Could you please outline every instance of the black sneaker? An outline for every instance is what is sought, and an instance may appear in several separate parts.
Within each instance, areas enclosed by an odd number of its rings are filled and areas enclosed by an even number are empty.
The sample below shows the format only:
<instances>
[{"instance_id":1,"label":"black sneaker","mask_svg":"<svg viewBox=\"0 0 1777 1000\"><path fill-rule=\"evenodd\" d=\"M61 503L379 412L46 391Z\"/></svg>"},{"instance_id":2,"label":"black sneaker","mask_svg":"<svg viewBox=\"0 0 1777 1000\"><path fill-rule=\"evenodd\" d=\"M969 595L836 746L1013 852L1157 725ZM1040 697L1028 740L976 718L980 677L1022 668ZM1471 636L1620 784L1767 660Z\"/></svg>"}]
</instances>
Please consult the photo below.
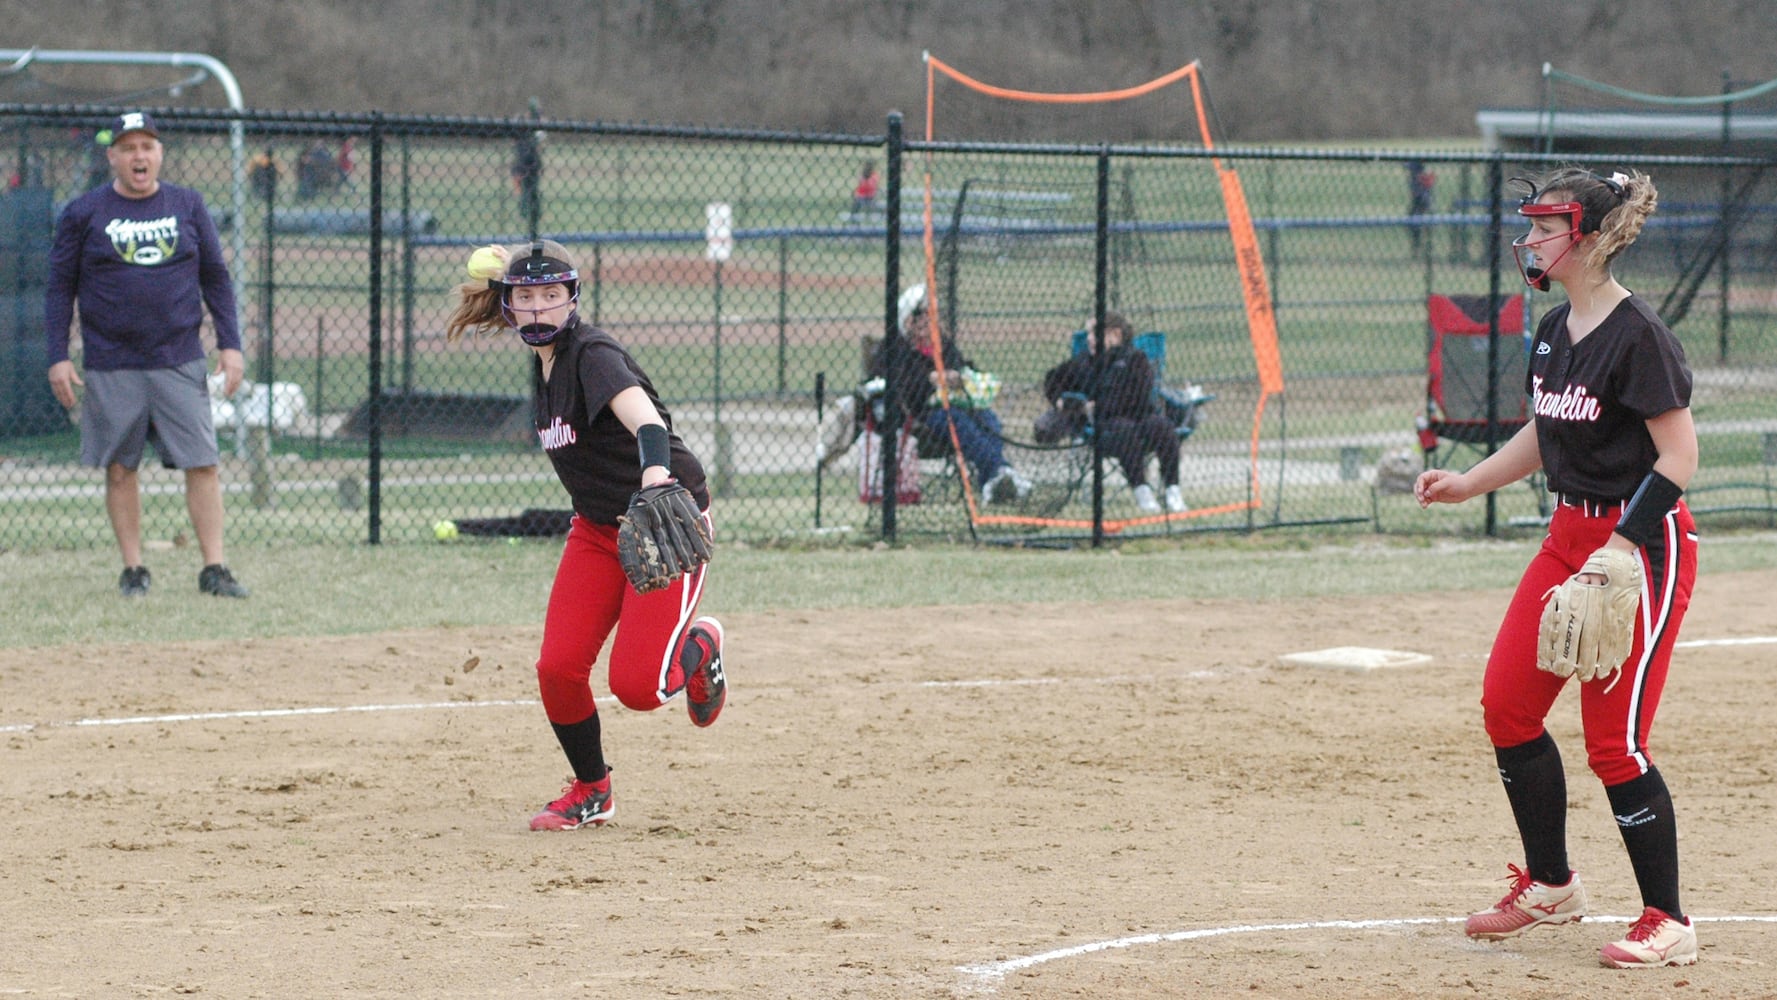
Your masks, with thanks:
<instances>
[{"instance_id":1,"label":"black sneaker","mask_svg":"<svg viewBox=\"0 0 1777 1000\"><path fill-rule=\"evenodd\" d=\"M144 566L124 567L119 579L119 589L122 596L127 598L147 596L151 583L151 576L149 570Z\"/></svg>"},{"instance_id":2,"label":"black sneaker","mask_svg":"<svg viewBox=\"0 0 1777 1000\"><path fill-rule=\"evenodd\" d=\"M200 592L224 597L245 598L249 596L249 591L234 578L226 566L219 564L213 564L204 567L200 572L198 584Z\"/></svg>"}]
</instances>

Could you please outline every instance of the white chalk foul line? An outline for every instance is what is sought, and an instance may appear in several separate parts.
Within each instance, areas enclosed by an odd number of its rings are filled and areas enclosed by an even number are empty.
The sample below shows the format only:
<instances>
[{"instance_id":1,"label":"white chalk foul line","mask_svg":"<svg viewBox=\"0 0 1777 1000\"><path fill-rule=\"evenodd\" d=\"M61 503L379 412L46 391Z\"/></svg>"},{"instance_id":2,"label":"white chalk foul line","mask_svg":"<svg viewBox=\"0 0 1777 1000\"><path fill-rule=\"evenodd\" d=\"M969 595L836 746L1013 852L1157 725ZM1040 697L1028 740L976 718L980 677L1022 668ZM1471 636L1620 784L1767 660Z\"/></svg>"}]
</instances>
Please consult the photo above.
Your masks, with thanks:
<instances>
[{"instance_id":1,"label":"white chalk foul line","mask_svg":"<svg viewBox=\"0 0 1777 1000\"><path fill-rule=\"evenodd\" d=\"M1050 962L1103 951L1163 943L1197 940L1230 935L1325 929L1367 929L1381 927L1447 923L1467 919L1463 917L1434 917L1430 918L1379 919L1357 921L1347 920L1230 926L1140 935L1089 943L997 962L956 967L958 972L983 980L999 980L1007 974Z\"/></svg>"},{"instance_id":2,"label":"white chalk foul line","mask_svg":"<svg viewBox=\"0 0 1777 1000\"><path fill-rule=\"evenodd\" d=\"M0 726L0 733L25 732L48 727L94 727L176 723L181 722L312 716L356 713L525 706L533 706L541 703L535 699L517 700L467 701L391 704L226 711L112 718L88 718L41 724L30 723Z\"/></svg>"},{"instance_id":3,"label":"white chalk foul line","mask_svg":"<svg viewBox=\"0 0 1777 1000\"><path fill-rule=\"evenodd\" d=\"M1777 643L1777 636L1755 636L1749 637L1714 639L1687 640L1675 642L1674 648L1695 648L1715 646L1727 646L1756 645Z\"/></svg>"},{"instance_id":4,"label":"white chalk foul line","mask_svg":"<svg viewBox=\"0 0 1777 1000\"><path fill-rule=\"evenodd\" d=\"M958 966L957 971L984 986L1004 978L1007 974L1055 961L1104 951L1155 944L1199 940L1232 935L1322 930L1360 930L1456 923L1466 921L1464 916L1442 917L1320 921L1228 926L1141 935L1095 942L991 963ZM1727 922L1777 923L1777 915L1693 916L1693 922ZM1639 916L1603 916L1586 916L1587 923L1633 923Z\"/></svg>"},{"instance_id":5,"label":"white chalk foul line","mask_svg":"<svg viewBox=\"0 0 1777 1000\"><path fill-rule=\"evenodd\" d=\"M922 688L956 688L1042 686L1064 684L1109 684L1150 683L1163 679L1162 675L1128 675L1084 678L1085 677L997 678L940 681L936 680L917 682L914 686ZM1204 679L1218 676L1218 671L1199 670L1181 674L1165 674L1164 679Z\"/></svg>"},{"instance_id":6,"label":"white chalk foul line","mask_svg":"<svg viewBox=\"0 0 1777 1000\"><path fill-rule=\"evenodd\" d=\"M88 718L61 722L0 725L0 734L27 732L42 728L113 726L298 716L315 716L355 713L496 707L533 706L541 703L535 699L489 701L417 703L250 710L112 718ZM1067 678L985 679L918 682L917 686L928 688L951 688L1017 686L1041 686L1069 683L1113 684L1155 680L1155 677L1116 676L1097 678ZM1676 643L1675 648L1777 644L1777 635L1732 638L1688 640ZM1198 670L1183 676L1201 678L1215 676L1215 671ZM607 696L598 700L606 704L616 704Z\"/></svg>"}]
</instances>

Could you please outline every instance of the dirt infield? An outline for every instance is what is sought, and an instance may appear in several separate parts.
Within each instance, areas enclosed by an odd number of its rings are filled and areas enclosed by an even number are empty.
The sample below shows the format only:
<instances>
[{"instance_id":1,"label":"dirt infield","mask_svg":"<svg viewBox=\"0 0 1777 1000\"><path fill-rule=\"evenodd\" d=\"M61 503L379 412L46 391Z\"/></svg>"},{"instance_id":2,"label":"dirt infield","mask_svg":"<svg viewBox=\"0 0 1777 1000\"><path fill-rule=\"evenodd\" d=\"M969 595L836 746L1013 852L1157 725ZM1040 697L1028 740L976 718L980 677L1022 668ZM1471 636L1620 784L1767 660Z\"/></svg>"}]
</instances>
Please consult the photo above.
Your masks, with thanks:
<instances>
[{"instance_id":1,"label":"dirt infield","mask_svg":"<svg viewBox=\"0 0 1777 1000\"><path fill-rule=\"evenodd\" d=\"M1699 920L1703 962L1689 969L1613 973L1595 959L1640 905L1604 796L1583 766L1573 695L1558 704L1551 728L1568 753L1573 858L1592 890L1594 920L1491 946L1466 941L1451 918L1496 900L1516 842L1478 718L1479 672L1505 592L1243 604L1200 601L727 615L733 698L715 728L694 730L677 703L651 715L605 711L618 810L609 827L570 834L529 834L524 820L555 792L564 769L534 696L535 629L398 632L359 638L0 651L6 862L0 878L0 994L30 996L401 997L664 996L773 998L1132 997L1776 997L1773 779L1777 753L1777 644L1704 642L1772 637L1777 572L1704 576L1653 741L1678 805L1687 907ZM1366 672L1279 666L1281 653L1364 645L1434 654L1430 665Z\"/></svg>"}]
</instances>

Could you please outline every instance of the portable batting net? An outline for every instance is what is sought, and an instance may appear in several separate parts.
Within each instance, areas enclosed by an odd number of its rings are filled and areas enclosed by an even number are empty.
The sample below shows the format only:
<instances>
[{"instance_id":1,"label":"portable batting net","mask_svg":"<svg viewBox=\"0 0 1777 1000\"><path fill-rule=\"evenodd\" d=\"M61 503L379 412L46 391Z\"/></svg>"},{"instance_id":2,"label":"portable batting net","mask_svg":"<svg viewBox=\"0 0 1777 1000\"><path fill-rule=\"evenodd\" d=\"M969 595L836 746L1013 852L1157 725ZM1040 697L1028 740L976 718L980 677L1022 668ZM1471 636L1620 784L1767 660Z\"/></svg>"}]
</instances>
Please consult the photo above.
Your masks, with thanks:
<instances>
[{"instance_id":1,"label":"portable batting net","mask_svg":"<svg viewBox=\"0 0 1777 1000\"><path fill-rule=\"evenodd\" d=\"M1212 119L1198 62L1135 87L1092 93L1039 93L988 85L927 54L926 148L921 157L923 279L933 298L923 335L936 347L942 330L951 331L972 366L998 376L998 392L989 401L1001 424L1006 459L1035 487L1015 503L991 503L971 477L953 429L951 442L971 527L1014 533L1170 531L1200 519L1260 508L1260 457L1268 404L1284 387L1270 287L1241 179L1213 150ZM1209 398L1213 432L1183 442L1180 478L1189 511L1141 511L1115 464L1082 438L1037 444L1032 422L1052 404L1042 391L1045 371L1080 349L1102 296L1103 308L1128 317L1173 397ZM999 123L1025 140L1050 128L1097 137L1119 132L1144 144L1102 148L1098 157L1080 155L1080 149L1001 155L993 148L945 147L939 140L940 105L980 135ZM941 378L940 400L946 409L982 402L947 390ZM1162 486L1157 470L1146 479L1156 491Z\"/></svg>"}]
</instances>

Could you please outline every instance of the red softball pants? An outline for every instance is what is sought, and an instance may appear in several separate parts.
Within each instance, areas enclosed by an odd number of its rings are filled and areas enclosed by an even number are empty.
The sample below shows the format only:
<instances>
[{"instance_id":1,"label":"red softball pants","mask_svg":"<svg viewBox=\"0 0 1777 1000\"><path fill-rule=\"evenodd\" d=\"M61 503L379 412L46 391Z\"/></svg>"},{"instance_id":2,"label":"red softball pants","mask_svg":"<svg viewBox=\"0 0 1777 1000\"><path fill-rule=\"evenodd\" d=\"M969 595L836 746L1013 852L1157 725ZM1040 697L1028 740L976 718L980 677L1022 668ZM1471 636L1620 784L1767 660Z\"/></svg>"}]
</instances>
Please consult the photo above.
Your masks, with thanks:
<instances>
[{"instance_id":1,"label":"red softball pants","mask_svg":"<svg viewBox=\"0 0 1777 1000\"><path fill-rule=\"evenodd\" d=\"M684 688L685 679L678 655L701 598L708 565L702 565L661 590L639 595L624 574L617 556L617 526L593 524L574 516L550 594L537 670L542 703L551 723L572 724L589 718L597 711L590 683L591 670L613 629L617 632L608 657L609 691L628 709L647 711L660 707Z\"/></svg>"},{"instance_id":2,"label":"red softball pants","mask_svg":"<svg viewBox=\"0 0 1777 1000\"><path fill-rule=\"evenodd\" d=\"M1664 517L1662 535L1636 551L1644 576L1632 649L1619 675L1611 675L1581 684L1580 703L1589 766L1606 787L1639 778L1652 765L1646 744L1666 679L1679 628L1689 604L1696 575L1697 536L1690 510L1681 502ZM1548 591L1579 571L1587 558L1607 541L1621 516L1621 505L1590 507L1562 504L1554 512L1547 537L1523 575L1495 639L1485 673L1482 702L1486 731L1495 747L1519 746L1543 735L1545 718L1568 679L1537 669L1536 654L1541 617Z\"/></svg>"}]
</instances>

